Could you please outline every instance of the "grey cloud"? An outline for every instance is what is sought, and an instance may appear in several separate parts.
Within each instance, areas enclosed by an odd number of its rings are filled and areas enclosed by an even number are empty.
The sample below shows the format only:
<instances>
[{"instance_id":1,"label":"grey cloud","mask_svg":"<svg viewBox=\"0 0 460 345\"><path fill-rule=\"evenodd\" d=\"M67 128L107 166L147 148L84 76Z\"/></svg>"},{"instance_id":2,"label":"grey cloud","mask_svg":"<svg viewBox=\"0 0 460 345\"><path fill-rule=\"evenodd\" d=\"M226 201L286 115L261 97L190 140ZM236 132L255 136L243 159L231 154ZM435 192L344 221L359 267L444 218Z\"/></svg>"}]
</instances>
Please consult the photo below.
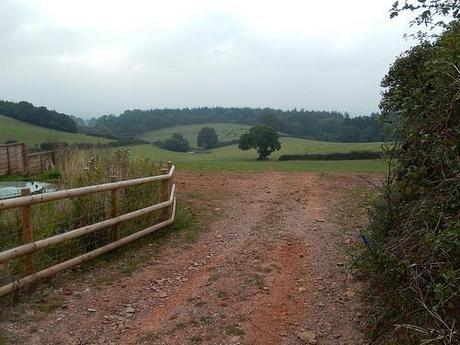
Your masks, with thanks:
<instances>
[{"instance_id":1,"label":"grey cloud","mask_svg":"<svg viewBox=\"0 0 460 345\"><path fill-rule=\"evenodd\" d=\"M215 105L230 106L269 106L279 108L335 109L360 114L376 111L380 92L379 84L393 58L408 45L402 38L402 33L394 30L386 32L381 30L364 37L362 41L344 47L332 45L315 37L292 37L286 41L253 35L237 20L221 13L206 14L179 31L153 31L121 33L113 35L85 30L63 29L40 17L30 8L8 1L0 3L0 13L8 13L8 19L0 23L0 37L2 44L0 58L0 99L27 100L65 112L83 116L89 116L120 112L127 108L175 107ZM79 61L78 57L104 47L115 52L115 63L90 66Z\"/></svg>"}]
</instances>

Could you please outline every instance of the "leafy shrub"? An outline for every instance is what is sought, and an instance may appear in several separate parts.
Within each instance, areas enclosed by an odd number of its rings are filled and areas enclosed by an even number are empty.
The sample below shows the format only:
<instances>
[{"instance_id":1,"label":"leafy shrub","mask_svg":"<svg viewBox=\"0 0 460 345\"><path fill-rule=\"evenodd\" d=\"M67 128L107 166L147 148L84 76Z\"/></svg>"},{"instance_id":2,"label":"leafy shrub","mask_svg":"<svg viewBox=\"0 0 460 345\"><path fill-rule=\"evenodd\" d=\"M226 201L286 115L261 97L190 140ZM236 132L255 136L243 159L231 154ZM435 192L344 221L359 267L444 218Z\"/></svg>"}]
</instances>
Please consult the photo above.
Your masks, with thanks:
<instances>
[{"instance_id":1,"label":"leafy shrub","mask_svg":"<svg viewBox=\"0 0 460 345\"><path fill-rule=\"evenodd\" d=\"M167 139L160 144L160 147L168 150L180 152L186 152L190 150L190 146L188 142L181 134L175 133L174 133L171 138Z\"/></svg>"},{"instance_id":2,"label":"leafy shrub","mask_svg":"<svg viewBox=\"0 0 460 345\"><path fill-rule=\"evenodd\" d=\"M369 246L358 262L370 285L369 300L373 302L372 318L369 327L369 335L374 338L374 342L406 344L432 343L437 344L458 344L460 340L458 324L458 312L460 308L460 68L460 23L456 22L440 37L434 42L423 42L397 59L382 83L386 89L381 104L383 118L394 126L397 144L387 150L387 155L391 157L389 176L383 188L383 197L374 203L371 213L371 222L364 235Z\"/></svg>"}]
</instances>

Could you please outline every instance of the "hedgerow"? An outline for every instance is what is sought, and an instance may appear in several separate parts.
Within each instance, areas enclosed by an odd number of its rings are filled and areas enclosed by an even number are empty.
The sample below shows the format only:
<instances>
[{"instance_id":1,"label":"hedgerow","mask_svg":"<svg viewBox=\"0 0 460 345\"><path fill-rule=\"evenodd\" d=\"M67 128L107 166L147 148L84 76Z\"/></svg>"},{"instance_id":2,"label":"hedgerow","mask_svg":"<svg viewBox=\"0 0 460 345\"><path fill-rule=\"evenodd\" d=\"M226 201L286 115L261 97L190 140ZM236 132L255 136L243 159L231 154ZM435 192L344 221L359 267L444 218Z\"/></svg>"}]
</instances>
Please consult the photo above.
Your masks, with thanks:
<instances>
[{"instance_id":1,"label":"hedgerow","mask_svg":"<svg viewBox=\"0 0 460 345\"><path fill-rule=\"evenodd\" d=\"M381 105L383 120L393 126L396 142L385 154L390 157L390 171L383 187L383 197L378 199L373 205L370 224L363 234L367 248L357 262L369 282L368 300L371 306L368 321L368 335L373 343L398 344L458 344L460 340L458 317L460 305L460 24L457 20L435 41L421 43L398 58L381 84L385 89Z\"/></svg>"}]
</instances>

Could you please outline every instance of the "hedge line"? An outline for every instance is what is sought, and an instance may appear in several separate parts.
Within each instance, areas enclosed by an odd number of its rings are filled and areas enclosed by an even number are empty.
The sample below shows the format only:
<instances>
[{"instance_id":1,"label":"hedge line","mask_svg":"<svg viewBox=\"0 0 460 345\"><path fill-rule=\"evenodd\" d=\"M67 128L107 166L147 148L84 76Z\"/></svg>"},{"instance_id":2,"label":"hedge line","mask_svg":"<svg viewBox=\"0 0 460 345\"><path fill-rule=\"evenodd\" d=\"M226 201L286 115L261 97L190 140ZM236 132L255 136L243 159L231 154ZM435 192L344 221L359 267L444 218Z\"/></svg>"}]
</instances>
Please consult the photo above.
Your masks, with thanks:
<instances>
[{"instance_id":1,"label":"hedge line","mask_svg":"<svg viewBox=\"0 0 460 345\"><path fill-rule=\"evenodd\" d=\"M279 158L280 161L297 160L354 160L373 159L377 159L382 158L382 153L374 151L353 151L345 153L338 153L316 154L290 155L281 155Z\"/></svg>"}]
</instances>

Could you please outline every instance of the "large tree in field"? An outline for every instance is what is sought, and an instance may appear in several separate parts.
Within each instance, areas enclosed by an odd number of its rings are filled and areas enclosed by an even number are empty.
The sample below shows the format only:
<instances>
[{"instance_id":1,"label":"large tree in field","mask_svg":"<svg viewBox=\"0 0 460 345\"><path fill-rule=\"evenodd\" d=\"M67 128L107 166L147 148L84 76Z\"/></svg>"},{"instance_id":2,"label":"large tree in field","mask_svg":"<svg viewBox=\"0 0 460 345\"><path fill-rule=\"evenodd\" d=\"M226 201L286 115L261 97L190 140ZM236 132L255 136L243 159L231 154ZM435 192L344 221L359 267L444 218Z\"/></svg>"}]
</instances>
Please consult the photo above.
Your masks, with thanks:
<instances>
[{"instance_id":1,"label":"large tree in field","mask_svg":"<svg viewBox=\"0 0 460 345\"><path fill-rule=\"evenodd\" d=\"M281 145L278 139L278 133L272 128L264 126L257 126L250 129L248 133L243 134L240 138L239 143L239 148L242 150L256 149L259 155L258 160L266 160L270 154L274 151L281 149Z\"/></svg>"},{"instance_id":2,"label":"large tree in field","mask_svg":"<svg viewBox=\"0 0 460 345\"><path fill-rule=\"evenodd\" d=\"M197 139L197 143L200 148L207 149L215 148L219 146L219 142L218 137L214 128L208 127L204 127L199 131Z\"/></svg>"}]
</instances>

